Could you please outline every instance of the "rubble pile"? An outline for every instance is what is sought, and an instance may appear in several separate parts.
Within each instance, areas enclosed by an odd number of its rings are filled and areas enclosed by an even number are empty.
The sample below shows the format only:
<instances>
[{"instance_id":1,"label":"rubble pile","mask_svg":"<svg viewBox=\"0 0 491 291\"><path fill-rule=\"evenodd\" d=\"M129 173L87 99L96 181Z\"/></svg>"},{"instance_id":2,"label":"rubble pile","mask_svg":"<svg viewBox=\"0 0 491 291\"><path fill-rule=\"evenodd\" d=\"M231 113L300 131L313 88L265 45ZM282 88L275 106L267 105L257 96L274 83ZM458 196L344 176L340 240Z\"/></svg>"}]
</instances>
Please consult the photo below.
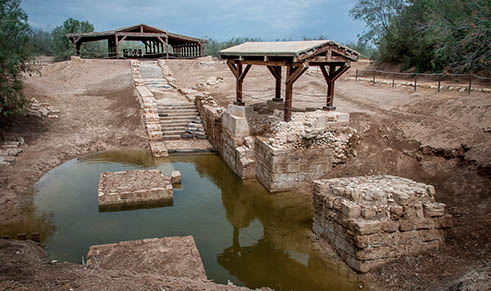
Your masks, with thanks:
<instances>
[{"instance_id":1,"label":"rubble pile","mask_svg":"<svg viewBox=\"0 0 491 291\"><path fill-rule=\"evenodd\" d=\"M32 98L30 101L30 106L26 113L29 116L36 116L40 118L58 118L59 116L60 111L52 107L50 104L46 103L40 103L36 98Z\"/></svg>"},{"instance_id":2,"label":"rubble pile","mask_svg":"<svg viewBox=\"0 0 491 291\"><path fill-rule=\"evenodd\" d=\"M17 137L16 140L5 141L1 147L0 148L0 166L7 166L12 164L15 163L16 157L18 154L22 152L22 150L20 146L25 144L25 141L23 137Z\"/></svg>"}]
</instances>

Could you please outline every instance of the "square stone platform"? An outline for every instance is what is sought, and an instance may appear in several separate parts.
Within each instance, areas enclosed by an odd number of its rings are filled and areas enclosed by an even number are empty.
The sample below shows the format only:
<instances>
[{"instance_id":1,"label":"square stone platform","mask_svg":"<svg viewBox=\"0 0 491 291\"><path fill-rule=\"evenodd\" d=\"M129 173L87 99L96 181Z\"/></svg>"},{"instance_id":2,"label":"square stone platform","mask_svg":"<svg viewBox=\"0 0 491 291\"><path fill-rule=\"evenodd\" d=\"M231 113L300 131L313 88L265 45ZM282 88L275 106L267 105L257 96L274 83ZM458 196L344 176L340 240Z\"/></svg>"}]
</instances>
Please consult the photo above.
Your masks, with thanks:
<instances>
[{"instance_id":1,"label":"square stone platform","mask_svg":"<svg viewBox=\"0 0 491 291\"><path fill-rule=\"evenodd\" d=\"M445 204L435 202L435 190L433 186L394 176L364 176L314 181L314 194L313 198L314 214L313 231L333 248L350 267L360 272L368 272L373 268L401 256L414 254L438 247L443 243L445 236L445 229L452 226L452 218L449 214L445 214Z\"/></svg>"},{"instance_id":2,"label":"square stone platform","mask_svg":"<svg viewBox=\"0 0 491 291\"><path fill-rule=\"evenodd\" d=\"M136 273L144 273L162 275L168 277L183 277L193 279L207 280L206 273L199 253L192 236L186 236L184 237L177 237L155 238L122 242L113 244L95 245L90 247L87 256L87 265L109 270L115 270Z\"/></svg>"},{"instance_id":3,"label":"square stone platform","mask_svg":"<svg viewBox=\"0 0 491 291\"><path fill-rule=\"evenodd\" d=\"M136 170L132 171L112 172L101 173L100 177L98 191L99 210L103 211L120 210L121 206L126 206L128 209L137 208L160 207L158 206L172 205L173 197L173 189L170 177L164 176L160 170Z\"/></svg>"}]
</instances>

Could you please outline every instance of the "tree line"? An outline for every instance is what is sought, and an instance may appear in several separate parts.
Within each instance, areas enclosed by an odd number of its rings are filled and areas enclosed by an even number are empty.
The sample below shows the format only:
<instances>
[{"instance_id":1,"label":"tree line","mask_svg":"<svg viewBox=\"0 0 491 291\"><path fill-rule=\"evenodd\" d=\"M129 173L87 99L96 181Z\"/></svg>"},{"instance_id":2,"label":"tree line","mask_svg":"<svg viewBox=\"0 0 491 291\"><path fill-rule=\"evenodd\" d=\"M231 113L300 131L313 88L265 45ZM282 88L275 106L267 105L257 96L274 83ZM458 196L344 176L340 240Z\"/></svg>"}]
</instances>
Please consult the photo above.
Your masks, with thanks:
<instances>
[{"instance_id":1,"label":"tree line","mask_svg":"<svg viewBox=\"0 0 491 291\"><path fill-rule=\"evenodd\" d=\"M438 72L447 71L459 73L482 73L491 76L491 2L487 0L359 0L349 14L356 20L365 21L367 29L360 37L360 42L374 44L378 50L375 56L378 61L400 63L402 71L413 67L418 72Z\"/></svg>"}]
</instances>

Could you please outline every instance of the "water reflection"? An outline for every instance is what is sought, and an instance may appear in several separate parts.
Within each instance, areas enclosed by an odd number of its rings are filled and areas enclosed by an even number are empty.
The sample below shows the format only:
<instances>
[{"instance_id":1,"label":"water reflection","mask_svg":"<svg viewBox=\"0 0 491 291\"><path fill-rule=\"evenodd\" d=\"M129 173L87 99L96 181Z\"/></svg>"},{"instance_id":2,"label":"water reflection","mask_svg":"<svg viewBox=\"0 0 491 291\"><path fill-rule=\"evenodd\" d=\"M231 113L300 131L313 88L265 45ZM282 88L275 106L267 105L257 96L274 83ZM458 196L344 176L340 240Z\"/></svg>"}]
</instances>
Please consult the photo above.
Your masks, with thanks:
<instances>
[{"instance_id":1,"label":"water reflection","mask_svg":"<svg viewBox=\"0 0 491 291\"><path fill-rule=\"evenodd\" d=\"M16 238L17 234L24 233L28 235L28 238L31 233L37 232L40 233L41 241L42 242L46 240L53 235L56 230L56 226L53 222L53 212L48 212L38 213L33 205L31 205L22 209L23 216L22 220L7 224L0 223L0 235L7 235L11 238Z\"/></svg>"},{"instance_id":2,"label":"water reflection","mask_svg":"<svg viewBox=\"0 0 491 291\"><path fill-rule=\"evenodd\" d=\"M39 194L36 199L39 213L52 212L52 224L56 226L56 232L46 240L45 244L51 259L79 262L91 245L154 237L193 235L209 279L226 284L229 280L236 284L254 288L267 286L280 290L353 290L352 277L337 270L336 265L325 262L313 247L311 239L312 202L310 196L292 192L270 194L257 182L239 180L219 157L214 155L174 156L154 162L149 160L146 153L127 153L108 152L70 161L51 171L38 183ZM99 212L97 200L97 187L99 175L103 172L139 169L156 168L168 175L174 168L182 172L182 189L174 189L174 201L172 207L164 207L126 211Z\"/></svg>"}]
</instances>

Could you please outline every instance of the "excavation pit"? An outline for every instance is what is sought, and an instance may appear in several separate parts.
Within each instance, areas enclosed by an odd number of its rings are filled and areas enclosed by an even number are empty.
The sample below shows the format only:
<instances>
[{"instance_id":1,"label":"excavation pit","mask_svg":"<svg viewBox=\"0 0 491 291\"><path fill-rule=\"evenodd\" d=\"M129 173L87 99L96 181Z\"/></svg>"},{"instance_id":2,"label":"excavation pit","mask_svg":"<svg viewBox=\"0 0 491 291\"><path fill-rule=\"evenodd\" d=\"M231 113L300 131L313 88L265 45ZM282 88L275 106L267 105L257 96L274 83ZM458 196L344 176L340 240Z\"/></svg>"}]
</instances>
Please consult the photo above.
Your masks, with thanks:
<instances>
[{"instance_id":1,"label":"excavation pit","mask_svg":"<svg viewBox=\"0 0 491 291\"><path fill-rule=\"evenodd\" d=\"M99 211L112 211L143 208L151 208L172 205L173 199L173 189L170 177L164 176L160 170L135 170L131 171L111 172L102 173L99 180L98 195Z\"/></svg>"}]
</instances>

